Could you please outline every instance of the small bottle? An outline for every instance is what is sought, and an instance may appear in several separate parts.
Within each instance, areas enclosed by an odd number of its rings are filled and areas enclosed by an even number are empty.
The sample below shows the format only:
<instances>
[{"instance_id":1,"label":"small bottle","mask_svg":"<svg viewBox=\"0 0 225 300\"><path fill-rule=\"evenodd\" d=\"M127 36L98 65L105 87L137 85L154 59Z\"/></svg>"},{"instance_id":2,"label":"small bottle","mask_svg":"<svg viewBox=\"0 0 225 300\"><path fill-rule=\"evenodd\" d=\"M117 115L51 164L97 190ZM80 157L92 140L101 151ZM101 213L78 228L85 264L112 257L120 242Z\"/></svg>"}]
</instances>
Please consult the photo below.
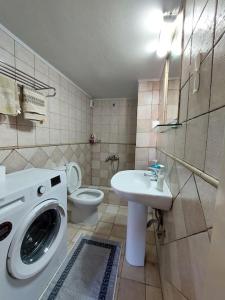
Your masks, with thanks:
<instances>
[{"instance_id":1,"label":"small bottle","mask_svg":"<svg viewBox=\"0 0 225 300\"><path fill-rule=\"evenodd\" d=\"M165 175L164 177L164 172L159 172L157 182L157 188L156 186L157 190L162 191L163 191L164 179Z\"/></svg>"},{"instance_id":2,"label":"small bottle","mask_svg":"<svg viewBox=\"0 0 225 300\"><path fill-rule=\"evenodd\" d=\"M94 134L91 134L89 140L90 144L95 144L96 142L96 138Z\"/></svg>"},{"instance_id":3,"label":"small bottle","mask_svg":"<svg viewBox=\"0 0 225 300\"><path fill-rule=\"evenodd\" d=\"M5 166L1 165L0 166L0 182L4 181L6 177L6 170Z\"/></svg>"}]
</instances>

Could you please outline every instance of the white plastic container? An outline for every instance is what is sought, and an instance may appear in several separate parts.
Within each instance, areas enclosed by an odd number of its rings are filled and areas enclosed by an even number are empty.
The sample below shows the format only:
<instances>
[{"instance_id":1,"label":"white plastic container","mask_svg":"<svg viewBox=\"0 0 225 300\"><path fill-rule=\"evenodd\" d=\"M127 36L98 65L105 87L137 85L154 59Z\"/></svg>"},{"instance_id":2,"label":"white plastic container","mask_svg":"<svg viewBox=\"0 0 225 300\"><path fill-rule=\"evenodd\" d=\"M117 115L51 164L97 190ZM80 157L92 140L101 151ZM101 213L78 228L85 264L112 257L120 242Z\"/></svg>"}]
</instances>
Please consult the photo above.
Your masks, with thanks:
<instances>
[{"instance_id":1,"label":"white plastic container","mask_svg":"<svg viewBox=\"0 0 225 300\"><path fill-rule=\"evenodd\" d=\"M159 172L157 182L157 190L162 191L163 191L164 179L165 175L164 177L164 174L160 174Z\"/></svg>"},{"instance_id":2,"label":"white plastic container","mask_svg":"<svg viewBox=\"0 0 225 300\"><path fill-rule=\"evenodd\" d=\"M0 182L1 182L5 180L6 170L5 166L1 165L0 166Z\"/></svg>"}]
</instances>

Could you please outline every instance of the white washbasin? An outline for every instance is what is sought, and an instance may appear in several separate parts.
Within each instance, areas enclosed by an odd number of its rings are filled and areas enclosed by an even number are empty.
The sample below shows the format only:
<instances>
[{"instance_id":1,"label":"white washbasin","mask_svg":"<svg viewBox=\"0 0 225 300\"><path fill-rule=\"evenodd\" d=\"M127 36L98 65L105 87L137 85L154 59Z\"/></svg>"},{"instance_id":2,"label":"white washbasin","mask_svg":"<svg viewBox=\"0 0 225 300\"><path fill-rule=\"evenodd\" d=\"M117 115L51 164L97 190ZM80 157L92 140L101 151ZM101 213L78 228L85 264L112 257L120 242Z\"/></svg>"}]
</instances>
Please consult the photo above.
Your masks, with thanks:
<instances>
[{"instance_id":1,"label":"white washbasin","mask_svg":"<svg viewBox=\"0 0 225 300\"><path fill-rule=\"evenodd\" d=\"M122 171L113 176L111 181L111 185L115 192L122 197L128 200L128 201L132 201L149 206L156 209L165 210L170 210L172 203L172 195L165 181L164 182L163 191L158 191L156 187L158 182L154 181L150 181L150 177L143 175L149 172L142 170L129 170L125 171Z\"/></svg>"},{"instance_id":2,"label":"white washbasin","mask_svg":"<svg viewBox=\"0 0 225 300\"><path fill-rule=\"evenodd\" d=\"M165 210L169 210L172 204L172 195L166 183L164 181L163 191L156 190L157 183L151 180L149 176L144 176L149 172L142 170L130 170L126 171L122 171L113 176L111 180L111 185L115 192L121 197L128 200L128 215L127 226L126 249L126 259L129 264L136 266L144 266L145 261L147 221L148 211L148 206L155 209Z\"/></svg>"}]
</instances>

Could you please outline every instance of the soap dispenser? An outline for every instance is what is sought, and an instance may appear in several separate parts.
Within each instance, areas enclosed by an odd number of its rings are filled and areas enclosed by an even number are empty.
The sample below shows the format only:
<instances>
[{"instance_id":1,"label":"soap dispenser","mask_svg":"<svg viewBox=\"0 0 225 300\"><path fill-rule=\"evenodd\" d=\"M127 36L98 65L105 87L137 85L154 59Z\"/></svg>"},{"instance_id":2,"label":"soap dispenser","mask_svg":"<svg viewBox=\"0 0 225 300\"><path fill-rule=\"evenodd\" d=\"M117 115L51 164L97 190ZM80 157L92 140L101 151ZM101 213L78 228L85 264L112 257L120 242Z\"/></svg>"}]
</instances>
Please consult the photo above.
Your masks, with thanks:
<instances>
[{"instance_id":1,"label":"soap dispenser","mask_svg":"<svg viewBox=\"0 0 225 300\"><path fill-rule=\"evenodd\" d=\"M161 168L158 174L157 183L157 190L162 191L163 191L164 179L165 177L163 168L162 170Z\"/></svg>"}]
</instances>

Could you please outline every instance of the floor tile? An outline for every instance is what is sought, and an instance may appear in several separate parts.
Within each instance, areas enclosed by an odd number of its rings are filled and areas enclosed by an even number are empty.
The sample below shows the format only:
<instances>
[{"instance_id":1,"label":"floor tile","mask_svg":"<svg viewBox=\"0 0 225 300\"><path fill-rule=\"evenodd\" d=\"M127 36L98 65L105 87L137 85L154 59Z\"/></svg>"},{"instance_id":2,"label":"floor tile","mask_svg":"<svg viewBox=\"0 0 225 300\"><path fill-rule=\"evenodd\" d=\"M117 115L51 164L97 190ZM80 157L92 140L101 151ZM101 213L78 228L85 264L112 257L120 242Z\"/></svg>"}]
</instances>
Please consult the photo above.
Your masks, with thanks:
<instances>
[{"instance_id":1,"label":"floor tile","mask_svg":"<svg viewBox=\"0 0 225 300\"><path fill-rule=\"evenodd\" d=\"M106 209L105 212L108 213L117 214L119 209L119 206L115 205L113 205L109 204Z\"/></svg>"},{"instance_id":2,"label":"floor tile","mask_svg":"<svg viewBox=\"0 0 225 300\"><path fill-rule=\"evenodd\" d=\"M71 241L74 237L78 231L79 229L80 228L76 228L70 224L68 226L67 236L68 234L68 240Z\"/></svg>"},{"instance_id":3,"label":"floor tile","mask_svg":"<svg viewBox=\"0 0 225 300\"><path fill-rule=\"evenodd\" d=\"M119 264L116 290L114 300L162 300L160 285L160 279L157 261L157 255L155 243L156 242L155 237L154 228L150 228L147 232L146 249L146 262L145 267L135 267L128 264L125 257L126 244L127 216L128 208L124 206L101 204L98 209L99 215L99 220L97 224L93 226L87 225L77 225L72 223L68 223L68 234L67 251L69 252L76 242L80 235L84 235L117 241L121 244L121 254Z\"/></svg>"},{"instance_id":4,"label":"floor tile","mask_svg":"<svg viewBox=\"0 0 225 300\"><path fill-rule=\"evenodd\" d=\"M164 299L162 297L161 289L159 288L154 287L150 286L147 285L146 288L146 300L160 300Z\"/></svg>"},{"instance_id":5,"label":"floor tile","mask_svg":"<svg viewBox=\"0 0 225 300\"><path fill-rule=\"evenodd\" d=\"M113 226L112 230L111 235L116 237L123 238L125 239L126 237L126 228L125 226L117 225L113 225Z\"/></svg>"},{"instance_id":6,"label":"floor tile","mask_svg":"<svg viewBox=\"0 0 225 300\"><path fill-rule=\"evenodd\" d=\"M115 219L115 214L107 213L103 213L100 220L107 223L114 223Z\"/></svg>"},{"instance_id":7,"label":"floor tile","mask_svg":"<svg viewBox=\"0 0 225 300\"><path fill-rule=\"evenodd\" d=\"M100 204L98 208L98 212L100 212L104 213L106 210L108 206L107 204L103 203L101 204Z\"/></svg>"},{"instance_id":8,"label":"floor tile","mask_svg":"<svg viewBox=\"0 0 225 300\"><path fill-rule=\"evenodd\" d=\"M96 233L108 235L110 234L113 226L113 224L103 222L99 222L96 227L95 232Z\"/></svg>"},{"instance_id":9,"label":"floor tile","mask_svg":"<svg viewBox=\"0 0 225 300\"><path fill-rule=\"evenodd\" d=\"M82 229L90 231L95 231L97 225L93 225L83 224L79 227Z\"/></svg>"},{"instance_id":10,"label":"floor tile","mask_svg":"<svg viewBox=\"0 0 225 300\"><path fill-rule=\"evenodd\" d=\"M155 287L159 287L161 286L160 281L159 268L158 264L148 263L146 263L145 268L145 278L146 284L147 284L151 285Z\"/></svg>"},{"instance_id":11,"label":"floor tile","mask_svg":"<svg viewBox=\"0 0 225 300\"><path fill-rule=\"evenodd\" d=\"M122 206L120 206L119 209L118 214L126 216L128 215L128 207Z\"/></svg>"},{"instance_id":12,"label":"floor tile","mask_svg":"<svg viewBox=\"0 0 225 300\"><path fill-rule=\"evenodd\" d=\"M110 236L109 240L110 239L111 240L120 242L121 250L121 255L125 256L123 255L125 255L125 251L126 243L125 239L119 238L120 237Z\"/></svg>"},{"instance_id":13,"label":"floor tile","mask_svg":"<svg viewBox=\"0 0 225 300\"><path fill-rule=\"evenodd\" d=\"M115 224L119 225L123 225L126 226L127 222L127 216L123 215L117 214L115 218Z\"/></svg>"},{"instance_id":14,"label":"floor tile","mask_svg":"<svg viewBox=\"0 0 225 300\"><path fill-rule=\"evenodd\" d=\"M149 244L155 244L155 232L151 230L147 230L146 237L146 242Z\"/></svg>"},{"instance_id":15,"label":"floor tile","mask_svg":"<svg viewBox=\"0 0 225 300\"><path fill-rule=\"evenodd\" d=\"M153 263L157 263L158 261L156 246L154 245L147 245L146 250L146 261L149 262Z\"/></svg>"},{"instance_id":16,"label":"floor tile","mask_svg":"<svg viewBox=\"0 0 225 300\"><path fill-rule=\"evenodd\" d=\"M145 268L143 267L135 267L131 265L124 259L122 270L121 277L124 278L140 282L145 283Z\"/></svg>"},{"instance_id":17,"label":"floor tile","mask_svg":"<svg viewBox=\"0 0 225 300\"><path fill-rule=\"evenodd\" d=\"M145 300L145 285L141 283L126 279L122 278L120 280L118 294L117 300Z\"/></svg>"}]
</instances>

